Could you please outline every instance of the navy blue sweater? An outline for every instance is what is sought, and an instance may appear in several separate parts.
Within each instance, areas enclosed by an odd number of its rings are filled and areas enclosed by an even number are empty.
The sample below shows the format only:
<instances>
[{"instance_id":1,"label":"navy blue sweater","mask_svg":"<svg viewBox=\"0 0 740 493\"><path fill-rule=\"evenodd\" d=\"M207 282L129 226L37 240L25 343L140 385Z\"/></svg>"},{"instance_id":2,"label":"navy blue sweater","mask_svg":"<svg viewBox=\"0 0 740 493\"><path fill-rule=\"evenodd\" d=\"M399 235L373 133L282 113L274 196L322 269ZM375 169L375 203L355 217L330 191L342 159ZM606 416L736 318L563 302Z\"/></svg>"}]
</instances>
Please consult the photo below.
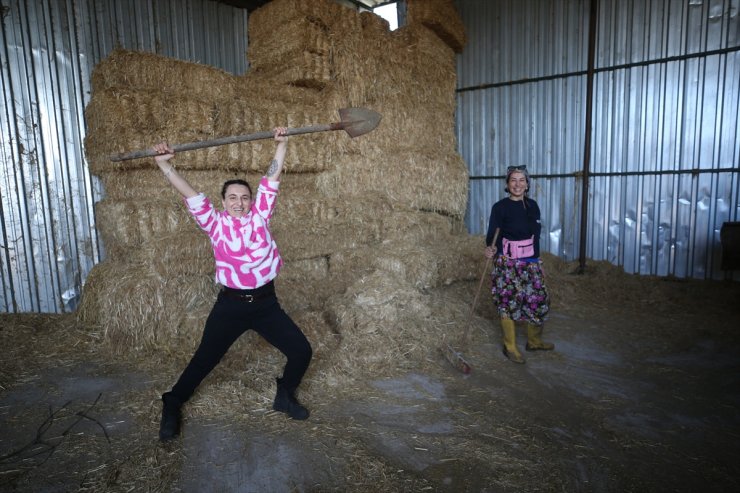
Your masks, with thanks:
<instances>
[{"instance_id":1,"label":"navy blue sweater","mask_svg":"<svg viewBox=\"0 0 740 493\"><path fill-rule=\"evenodd\" d=\"M501 228L496 244L498 250L497 255L503 251L502 242L503 238L514 241L518 241L528 239L534 236L534 257L540 257L540 235L541 231L540 212L538 205L534 200L526 198L521 201L512 200L507 197L494 204L491 211L485 245L490 246L493 239L496 228Z\"/></svg>"}]
</instances>

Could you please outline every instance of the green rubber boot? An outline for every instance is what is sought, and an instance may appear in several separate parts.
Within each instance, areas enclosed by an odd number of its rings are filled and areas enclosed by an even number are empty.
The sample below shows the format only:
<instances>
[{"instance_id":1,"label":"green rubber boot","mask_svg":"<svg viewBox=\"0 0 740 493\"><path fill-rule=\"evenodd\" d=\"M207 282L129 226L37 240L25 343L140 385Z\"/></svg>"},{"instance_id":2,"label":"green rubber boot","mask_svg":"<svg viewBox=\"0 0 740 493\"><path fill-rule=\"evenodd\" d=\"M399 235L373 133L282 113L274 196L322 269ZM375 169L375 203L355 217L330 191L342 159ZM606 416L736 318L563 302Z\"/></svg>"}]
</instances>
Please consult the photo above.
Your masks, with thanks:
<instances>
[{"instance_id":1,"label":"green rubber boot","mask_svg":"<svg viewBox=\"0 0 740 493\"><path fill-rule=\"evenodd\" d=\"M543 329L543 327L528 323L527 326L527 331L528 341L526 345L526 351L534 351L541 350L548 351L554 349L554 344L542 341L541 337Z\"/></svg>"},{"instance_id":2,"label":"green rubber boot","mask_svg":"<svg viewBox=\"0 0 740 493\"><path fill-rule=\"evenodd\" d=\"M502 318L501 322L504 346L503 351L504 355L511 361L515 363L522 364L526 362L516 346L515 324L513 320L506 318Z\"/></svg>"}]
</instances>

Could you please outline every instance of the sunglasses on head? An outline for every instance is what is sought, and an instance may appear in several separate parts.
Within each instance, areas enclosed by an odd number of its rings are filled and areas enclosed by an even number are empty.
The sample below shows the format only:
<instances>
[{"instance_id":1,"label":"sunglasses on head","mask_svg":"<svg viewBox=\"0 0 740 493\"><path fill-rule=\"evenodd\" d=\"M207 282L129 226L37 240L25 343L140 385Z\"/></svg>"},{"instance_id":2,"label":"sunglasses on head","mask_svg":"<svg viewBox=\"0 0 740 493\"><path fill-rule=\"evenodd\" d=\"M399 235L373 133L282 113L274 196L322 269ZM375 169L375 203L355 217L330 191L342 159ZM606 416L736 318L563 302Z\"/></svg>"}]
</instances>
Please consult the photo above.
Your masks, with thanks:
<instances>
[{"instance_id":1,"label":"sunglasses on head","mask_svg":"<svg viewBox=\"0 0 740 493\"><path fill-rule=\"evenodd\" d=\"M518 171L525 171L526 169L526 165L519 165L515 166L508 166L507 168L507 172Z\"/></svg>"}]
</instances>

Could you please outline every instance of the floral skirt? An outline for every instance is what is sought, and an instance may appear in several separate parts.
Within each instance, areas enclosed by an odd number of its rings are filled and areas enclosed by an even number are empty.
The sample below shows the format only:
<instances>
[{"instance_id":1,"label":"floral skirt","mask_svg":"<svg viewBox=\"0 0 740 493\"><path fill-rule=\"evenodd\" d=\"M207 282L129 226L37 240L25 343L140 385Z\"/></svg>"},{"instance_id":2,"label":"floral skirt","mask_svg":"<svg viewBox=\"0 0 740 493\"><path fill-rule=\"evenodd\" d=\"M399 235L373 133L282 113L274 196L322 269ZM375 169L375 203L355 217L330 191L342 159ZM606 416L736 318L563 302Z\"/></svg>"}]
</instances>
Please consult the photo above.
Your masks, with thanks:
<instances>
[{"instance_id":1,"label":"floral skirt","mask_svg":"<svg viewBox=\"0 0 740 493\"><path fill-rule=\"evenodd\" d=\"M515 321L523 321L536 325L542 325L550 307L550 299L544 280L544 275L541 265L541 261L529 262L513 259L501 255L495 258L493 269L491 274L492 284L491 292L500 316L504 318L509 318Z\"/></svg>"}]
</instances>

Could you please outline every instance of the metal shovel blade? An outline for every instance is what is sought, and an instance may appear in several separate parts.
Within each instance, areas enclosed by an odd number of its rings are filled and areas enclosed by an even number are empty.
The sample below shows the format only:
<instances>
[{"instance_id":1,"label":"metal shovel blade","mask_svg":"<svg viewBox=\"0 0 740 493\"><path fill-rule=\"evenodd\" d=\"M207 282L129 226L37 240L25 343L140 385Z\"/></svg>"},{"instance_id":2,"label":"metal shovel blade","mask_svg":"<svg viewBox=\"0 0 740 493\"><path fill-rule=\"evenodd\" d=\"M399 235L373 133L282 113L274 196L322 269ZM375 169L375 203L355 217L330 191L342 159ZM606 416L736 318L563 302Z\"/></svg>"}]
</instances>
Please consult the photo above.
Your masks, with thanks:
<instances>
[{"instance_id":1,"label":"metal shovel blade","mask_svg":"<svg viewBox=\"0 0 740 493\"><path fill-rule=\"evenodd\" d=\"M352 138L368 133L377 127L381 119L381 115L375 111L364 108L344 108L339 110L339 114L345 130Z\"/></svg>"}]
</instances>

